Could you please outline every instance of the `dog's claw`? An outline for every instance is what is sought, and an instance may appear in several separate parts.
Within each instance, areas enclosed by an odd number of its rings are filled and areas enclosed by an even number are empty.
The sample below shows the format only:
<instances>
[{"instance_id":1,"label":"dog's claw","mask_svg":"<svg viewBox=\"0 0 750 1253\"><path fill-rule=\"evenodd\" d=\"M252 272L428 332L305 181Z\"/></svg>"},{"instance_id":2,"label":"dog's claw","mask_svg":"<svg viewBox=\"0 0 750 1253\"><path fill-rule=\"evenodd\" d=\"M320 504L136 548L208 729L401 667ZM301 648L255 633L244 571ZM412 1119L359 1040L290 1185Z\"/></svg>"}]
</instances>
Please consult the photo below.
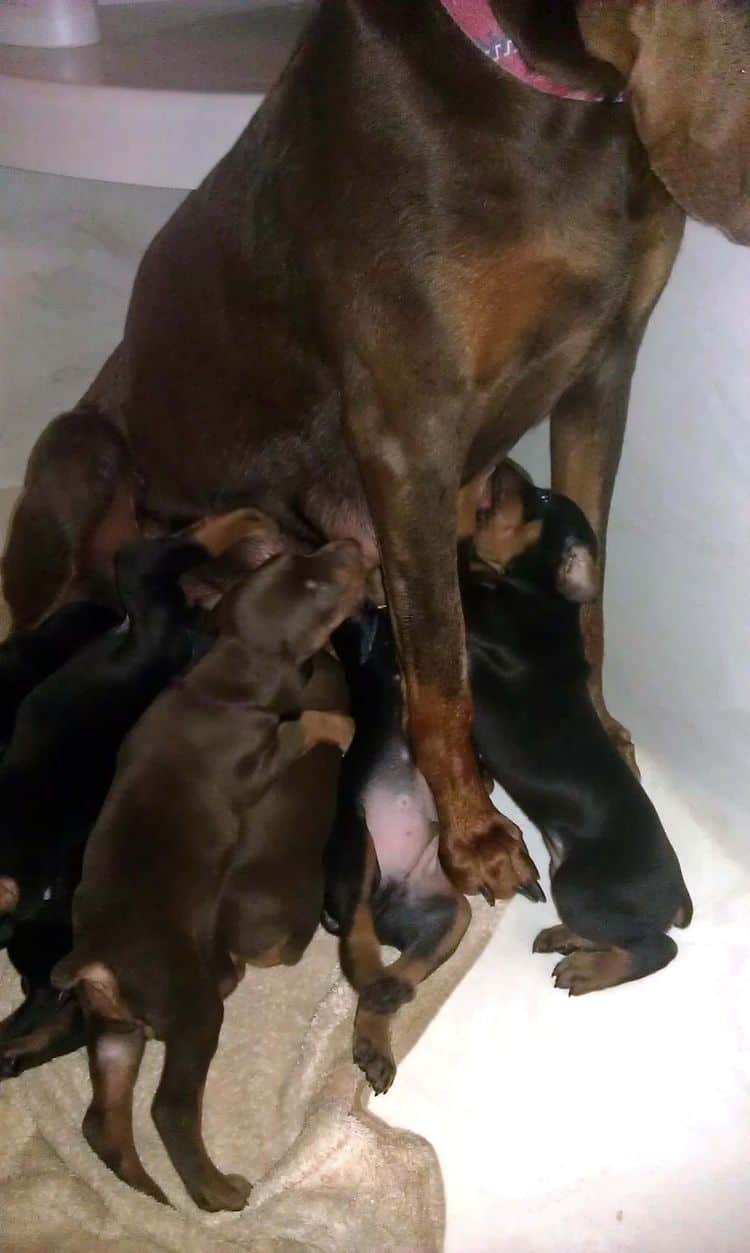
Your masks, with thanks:
<instances>
[{"instance_id":1,"label":"dog's claw","mask_svg":"<svg viewBox=\"0 0 750 1253\"><path fill-rule=\"evenodd\" d=\"M479 888L479 893L485 900L490 907L494 907L496 903L496 900L493 892L487 884L482 884Z\"/></svg>"},{"instance_id":2,"label":"dog's claw","mask_svg":"<svg viewBox=\"0 0 750 1253\"><path fill-rule=\"evenodd\" d=\"M517 893L524 896L533 903L542 903L546 902L546 894L538 881L534 881L528 884L518 886Z\"/></svg>"}]
</instances>

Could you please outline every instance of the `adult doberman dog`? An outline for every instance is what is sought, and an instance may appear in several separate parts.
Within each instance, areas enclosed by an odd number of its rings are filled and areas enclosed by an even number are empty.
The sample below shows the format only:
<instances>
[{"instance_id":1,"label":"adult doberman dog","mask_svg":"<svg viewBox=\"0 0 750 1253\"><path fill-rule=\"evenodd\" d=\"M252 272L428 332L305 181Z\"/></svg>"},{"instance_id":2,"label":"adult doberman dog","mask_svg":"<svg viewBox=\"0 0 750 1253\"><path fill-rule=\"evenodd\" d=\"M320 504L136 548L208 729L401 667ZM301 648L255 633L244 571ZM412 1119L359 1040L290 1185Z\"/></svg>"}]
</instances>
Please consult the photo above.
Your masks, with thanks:
<instances>
[{"instance_id":1,"label":"adult doberman dog","mask_svg":"<svg viewBox=\"0 0 750 1253\"><path fill-rule=\"evenodd\" d=\"M34 622L106 563L138 512L167 526L250 501L303 540L356 538L380 559L397 638L416 760L432 788L441 820L441 861L458 890L505 898L537 878L514 825L491 808L470 746L471 710L456 563L458 488L489 472L528 427L551 413L554 489L573 498L592 520L602 554L611 492L621 447L632 370L646 322L672 268L687 212L750 243L750 101L745 70L750 54L750 5L739 0L365 0L321 0L288 69L234 147L176 212L147 251L136 280L124 337L78 409L53 421L34 448L5 556L2 577L17 626ZM602 616L597 607L584 620L594 695L601 713Z\"/></svg>"}]
</instances>

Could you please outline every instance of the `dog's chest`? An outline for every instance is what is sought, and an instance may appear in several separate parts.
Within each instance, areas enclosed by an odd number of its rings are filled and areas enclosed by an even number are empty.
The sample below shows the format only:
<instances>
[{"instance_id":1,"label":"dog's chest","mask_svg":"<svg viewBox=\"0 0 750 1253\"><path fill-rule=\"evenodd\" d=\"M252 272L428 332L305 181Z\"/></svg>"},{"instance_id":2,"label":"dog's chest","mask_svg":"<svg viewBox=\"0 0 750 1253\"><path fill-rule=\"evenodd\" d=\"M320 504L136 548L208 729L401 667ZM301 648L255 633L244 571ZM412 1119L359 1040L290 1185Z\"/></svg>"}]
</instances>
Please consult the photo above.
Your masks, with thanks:
<instances>
[{"instance_id":1,"label":"dog's chest","mask_svg":"<svg viewBox=\"0 0 750 1253\"><path fill-rule=\"evenodd\" d=\"M550 240L541 233L513 246L479 251L473 256L464 256L459 264L448 262L451 296L446 304L448 328L462 373L479 392L501 393L509 400L532 380L553 393L575 375L627 301L628 280L621 248L606 237L586 242L574 230Z\"/></svg>"}]
</instances>

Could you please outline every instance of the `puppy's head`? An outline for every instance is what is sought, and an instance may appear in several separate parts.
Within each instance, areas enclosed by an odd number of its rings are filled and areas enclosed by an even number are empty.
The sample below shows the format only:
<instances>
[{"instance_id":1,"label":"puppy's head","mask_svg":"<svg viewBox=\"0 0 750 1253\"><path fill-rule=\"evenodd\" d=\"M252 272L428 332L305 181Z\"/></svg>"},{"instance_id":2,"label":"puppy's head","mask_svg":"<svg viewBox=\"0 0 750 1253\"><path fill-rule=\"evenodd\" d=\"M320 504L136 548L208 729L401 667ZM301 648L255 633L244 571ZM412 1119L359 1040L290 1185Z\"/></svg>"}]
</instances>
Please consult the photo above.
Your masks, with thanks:
<instances>
[{"instance_id":1,"label":"puppy's head","mask_svg":"<svg viewBox=\"0 0 750 1253\"><path fill-rule=\"evenodd\" d=\"M501 576L530 585L544 593L558 595L569 601L580 604L595 600L599 591L596 538L583 512L567 497L536 488L530 480L511 463L506 461L499 466L490 480L489 500L483 500L477 513L472 549L482 564Z\"/></svg>"},{"instance_id":2,"label":"puppy's head","mask_svg":"<svg viewBox=\"0 0 750 1253\"><path fill-rule=\"evenodd\" d=\"M358 610L364 600L366 569L360 548L354 541L333 542L309 555L289 553L272 559L230 591L224 598L216 611L218 628L221 634L238 635L249 644L263 651L274 652L281 648L292 656L295 662L302 662L325 646L336 627Z\"/></svg>"}]
</instances>

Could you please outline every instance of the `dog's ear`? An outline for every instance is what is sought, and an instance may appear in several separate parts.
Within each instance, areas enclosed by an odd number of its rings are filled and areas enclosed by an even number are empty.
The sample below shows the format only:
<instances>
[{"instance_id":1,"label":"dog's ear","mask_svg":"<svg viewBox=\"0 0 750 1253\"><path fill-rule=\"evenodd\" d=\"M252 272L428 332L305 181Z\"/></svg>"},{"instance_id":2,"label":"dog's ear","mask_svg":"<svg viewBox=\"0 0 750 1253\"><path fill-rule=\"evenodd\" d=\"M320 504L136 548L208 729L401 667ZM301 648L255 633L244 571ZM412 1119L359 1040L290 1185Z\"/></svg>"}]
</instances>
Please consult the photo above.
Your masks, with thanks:
<instances>
[{"instance_id":1,"label":"dog's ear","mask_svg":"<svg viewBox=\"0 0 750 1253\"><path fill-rule=\"evenodd\" d=\"M748 0L611 0L603 5L600 0L580 0L579 20L588 47L617 65L628 77L627 93L638 132L647 151L651 167L679 205L692 217L717 226L739 243L750 244L750 12Z\"/></svg>"}]
</instances>

